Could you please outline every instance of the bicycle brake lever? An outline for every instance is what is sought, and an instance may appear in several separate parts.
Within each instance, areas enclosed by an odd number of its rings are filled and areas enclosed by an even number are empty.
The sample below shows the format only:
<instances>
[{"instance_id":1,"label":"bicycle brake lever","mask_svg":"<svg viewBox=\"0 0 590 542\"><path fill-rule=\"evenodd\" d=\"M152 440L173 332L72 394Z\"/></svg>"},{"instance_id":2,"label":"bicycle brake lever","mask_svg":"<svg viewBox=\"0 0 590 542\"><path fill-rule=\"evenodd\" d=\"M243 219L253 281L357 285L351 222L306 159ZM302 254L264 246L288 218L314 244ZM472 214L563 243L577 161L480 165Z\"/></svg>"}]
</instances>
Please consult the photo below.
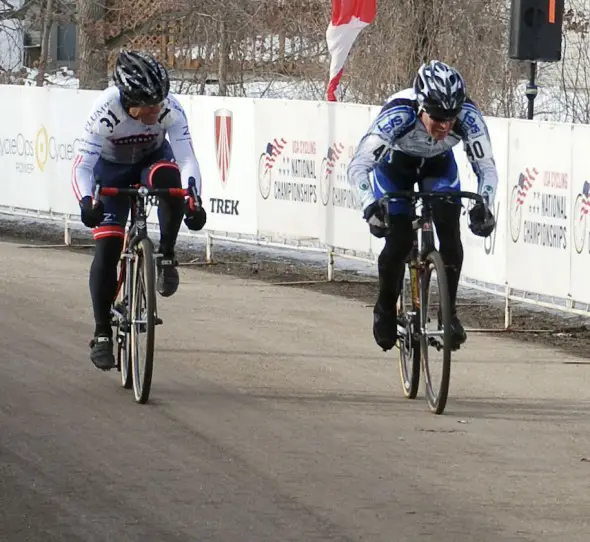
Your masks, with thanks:
<instances>
[{"instance_id":1,"label":"bicycle brake lever","mask_svg":"<svg viewBox=\"0 0 590 542\"><path fill-rule=\"evenodd\" d=\"M194 177L190 177L188 182L189 196L189 207L193 210L200 208L198 197L198 193L196 189L196 181Z\"/></svg>"},{"instance_id":2,"label":"bicycle brake lever","mask_svg":"<svg viewBox=\"0 0 590 542\"><path fill-rule=\"evenodd\" d=\"M100 193L100 190L101 186L99 182L96 182L93 198L93 208L96 209L98 205Z\"/></svg>"}]
</instances>

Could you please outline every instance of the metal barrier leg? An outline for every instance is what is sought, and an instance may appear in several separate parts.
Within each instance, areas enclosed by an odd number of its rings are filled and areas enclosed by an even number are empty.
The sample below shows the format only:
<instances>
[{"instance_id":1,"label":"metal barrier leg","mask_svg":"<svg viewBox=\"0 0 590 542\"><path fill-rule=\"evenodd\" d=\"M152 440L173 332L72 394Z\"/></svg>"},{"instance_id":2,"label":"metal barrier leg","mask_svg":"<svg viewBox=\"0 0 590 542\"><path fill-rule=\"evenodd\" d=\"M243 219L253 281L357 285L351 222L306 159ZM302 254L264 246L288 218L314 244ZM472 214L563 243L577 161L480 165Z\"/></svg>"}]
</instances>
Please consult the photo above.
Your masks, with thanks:
<instances>
[{"instance_id":1,"label":"metal barrier leg","mask_svg":"<svg viewBox=\"0 0 590 542\"><path fill-rule=\"evenodd\" d=\"M207 232L206 237L206 262L211 264L213 259L212 255L212 251L213 241L212 237L209 232Z\"/></svg>"},{"instance_id":2,"label":"metal barrier leg","mask_svg":"<svg viewBox=\"0 0 590 542\"><path fill-rule=\"evenodd\" d=\"M66 215L64 223L64 241L65 245L69 247L72 243L72 239L71 232L69 225L68 217Z\"/></svg>"},{"instance_id":3,"label":"metal barrier leg","mask_svg":"<svg viewBox=\"0 0 590 542\"><path fill-rule=\"evenodd\" d=\"M328 276L327 280L331 282L334 281L334 274L335 270L334 261L334 252L332 247L331 247L329 248L328 249Z\"/></svg>"},{"instance_id":4,"label":"metal barrier leg","mask_svg":"<svg viewBox=\"0 0 590 542\"><path fill-rule=\"evenodd\" d=\"M512 289L506 284L505 295L505 316L504 329L509 330L512 325L512 312L511 301L510 296L511 298Z\"/></svg>"}]
</instances>

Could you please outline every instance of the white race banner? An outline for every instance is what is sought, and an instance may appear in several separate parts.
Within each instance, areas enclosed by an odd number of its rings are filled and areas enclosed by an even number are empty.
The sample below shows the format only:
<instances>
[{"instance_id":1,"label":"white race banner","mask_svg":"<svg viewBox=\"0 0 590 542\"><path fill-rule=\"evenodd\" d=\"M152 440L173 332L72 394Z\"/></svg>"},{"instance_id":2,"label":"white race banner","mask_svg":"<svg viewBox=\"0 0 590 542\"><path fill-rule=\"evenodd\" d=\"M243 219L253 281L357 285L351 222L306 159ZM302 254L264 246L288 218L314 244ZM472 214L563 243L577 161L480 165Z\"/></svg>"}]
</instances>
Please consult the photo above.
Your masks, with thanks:
<instances>
[{"instance_id":1,"label":"white race banner","mask_svg":"<svg viewBox=\"0 0 590 542\"><path fill-rule=\"evenodd\" d=\"M187 111L194 149L201 169L203 204L207 213L206 229L234 233L255 234L257 230L256 211L256 169L253 157L255 151L253 134L254 116L254 101L234 98L196 96L182 102Z\"/></svg>"},{"instance_id":2,"label":"white race banner","mask_svg":"<svg viewBox=\"0 0 590 542\"><path fill-rule=\"evenodd\" d=\"M553 296L565 297L569 290L571 238L570 233L570 218L572 173L571 166L572 130L571 125L512 120L509 135L508 189L509 193L509 236L507 240L507 281L510 286L517 289Z\"/></svg>"},{"instance_id":3,"label":"white race banner","mask_svg":"<svg viewBox=\"0 0 590 542\"><path fill-rule=\"evenodd\" d=\"M71 183L73 163L77 153L79 140L83 133L85 124L95 99L100 93L96 91L77 91L74 99L70 90L46 88L47 107L39 114L38 121L40 127L36 135L36 147L37 165L41 170L45 181L51 188L48 194L49 210L64 213L79 215L80 211ZM62 122L66 111L69 122Z\"/></svg>"},{"instance_id":4,"label":"white race banner","mask_svg":"<svg viewBox=\"0 0 590 542\"><path fill-rule=\"evenodd\" d=\"M473 235L468 226L468 211L473 205L473 200L462 200L465 207L461 223L461 231L464 250L463 276L498 285L504 285L506 278L506 248L507 220L506 205L508 177L508 123L503 119L485 118L492 143L492 150L498 173L498 186L493 211L496 221L496 228L490 237L484 239ZM463 143L453 148L458 168L462 190L478 192L478 181L464 150Z\"/></svg>"},{"instance_id":5,"label":"white race banner","mask_svg":"<svg viewBox=\"0 0 590 542\"><path fill-rule=\"evenodd\" d=\"M360 140L370 125L370 112L366 106L346 104L340 105L328 104L328 125L329 143L321 162L319 181L321 202L326 207L327 215L325 242L330 245L368 253L370 249L369 228L363 217L362 209L356 188L350 185L347 174L348 166Z\"/></svg>"},{"instance_id":6,"label":"white race banner","mask_svg":"<svg viewBox=\"0 0 590 542\"><path fill-rule=\"evenodd\" d=\"M327 130L327 107L324 103L299 101L261 100L256 102L255 111L256 119L255 128L258 192L258 230L265 234L270 233L300 240L318 240L324 237L326 215L325 208L321 201L319 174L322 162L329 145Z\"/></svg>"},{"instance_id":7,"label":"white race banner","mask_svg":"<svg viewBox=\"0 0 590 542\"><path fill-rule=\"evenodd\" d=\"M590 162L588 158L588 150L590 146L590 126L584 125L574 125L573 130L573 145L571 154L573 158L573 174L570 193L571 197L571 206L569 211L572 246L570 263L571 269L569 293L574 300L590 303L590 221L588 217L590 210Z\"/></svg>"}]
</instances>

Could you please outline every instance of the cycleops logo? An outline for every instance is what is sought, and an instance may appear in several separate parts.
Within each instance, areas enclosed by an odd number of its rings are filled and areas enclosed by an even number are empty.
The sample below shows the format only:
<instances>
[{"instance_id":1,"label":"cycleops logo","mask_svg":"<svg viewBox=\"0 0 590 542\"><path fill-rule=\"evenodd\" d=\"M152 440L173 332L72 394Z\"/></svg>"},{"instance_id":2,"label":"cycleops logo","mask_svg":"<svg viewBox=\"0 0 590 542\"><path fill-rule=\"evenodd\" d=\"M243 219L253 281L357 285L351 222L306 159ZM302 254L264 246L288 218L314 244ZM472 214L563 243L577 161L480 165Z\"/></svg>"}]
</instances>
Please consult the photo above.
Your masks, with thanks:
<instances>
[{"instance_id":1,"label":"cycleops logo","mask_svg":"<svg viewBox=\"0 0 590 542\"><path fill-rule=\"evenodd\" d=\"M523 243L558 249L567 249L568 208L568 173L545 171L541 176L536 168L525 168L519 175L518 183L513 187L510 202L510 228L512 240L516 244L520 239ZM523 218L525 212L527 216ZM523 234L521 239L521 230Z\"/></svg>"},{"instance_id":2,"label":"cycleops logo","mask_svg":"<svg viewBox=\"0 0 590 542\"><path fill-rule=\"evenodd\" d=\"M79 140L76 139L68 143L59 140L55 137L50 135L44 126L40 127L33 140L28 138L22 133L18 133L13 137L8 137L0 139L0 157L16 157L15 169L20 173L31 174L36 169L42 172L45 170L47 163L51 161L56 162L73 160L76 153Z\"/></svg>"}]
</instances>

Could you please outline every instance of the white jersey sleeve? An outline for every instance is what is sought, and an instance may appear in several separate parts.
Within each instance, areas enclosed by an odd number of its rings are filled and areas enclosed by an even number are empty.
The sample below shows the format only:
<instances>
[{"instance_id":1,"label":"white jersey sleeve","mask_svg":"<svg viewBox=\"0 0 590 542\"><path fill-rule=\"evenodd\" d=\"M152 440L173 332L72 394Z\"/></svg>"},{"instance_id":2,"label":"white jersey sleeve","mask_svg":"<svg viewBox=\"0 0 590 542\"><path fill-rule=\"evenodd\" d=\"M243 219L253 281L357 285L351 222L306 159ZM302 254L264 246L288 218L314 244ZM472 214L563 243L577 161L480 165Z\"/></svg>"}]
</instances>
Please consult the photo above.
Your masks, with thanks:
<instances>
[{"instance_id":1,"label":"white jersey sleeve","mask_svg":"<svg viewBox=\"0 0 590 542\"><path fill-rule=\"evenodd\" d=\"M109 104L112 98L110 93L103 92L94 103L91 109L91 112L86 122L80 141L77 154L75 158L72 170L72 188L77 199L80 200L84 197L92 195L93 178L93 169L100 156L105 140L105 134L101 132L100 127L105 125L105 121L101 123L99 119L108 120L105 116L109 108Z\"/></svg>"},{"instance_id":2,"label":"white jersey sleeve","mask_svg":"<svg viewBox=\"0 0 590 542\"><path fill-rule=\"evenodd\" d=\"M492 150L491 139L485 122L483 116L477 107L471 100L467 100L459 117L463 134L464 148L473 170L477 177L478 181L478 192L482 195L487 195L490 207L493 205L497 189L498 181L498 176Z\"/></svg>"},{"instance_id":3,"label":"white jersey sleeve","mask_svg":"<svg viewBox=\"0 0 590 542\"><path fill-rule=\"evenodd\" d=\"M388 102L382 109L377 117L361 140L348 168L348 179L353 188L357 190L363 210L375 200L369 177L370 173L379 163L389 160L397 140L412 130L416 122L417 116L412 100L396 97Z\"/></svg>"},{"instance_id":4,"label":"white jersey sleeve","mask_svg":"<svg viewBox=\"0 0 590 542\"><path fill-rule=\"evenodd\" d=\"M189 178L193 177L196 182L197 193L201 194L201 179L199 163L195 155L187 117L183 107L177 99L169 94L169 101L171 108L171 121L167 129L170 144L176 161L180 169L183 188L187 188Z\"/></svg>"}]
</instances>

